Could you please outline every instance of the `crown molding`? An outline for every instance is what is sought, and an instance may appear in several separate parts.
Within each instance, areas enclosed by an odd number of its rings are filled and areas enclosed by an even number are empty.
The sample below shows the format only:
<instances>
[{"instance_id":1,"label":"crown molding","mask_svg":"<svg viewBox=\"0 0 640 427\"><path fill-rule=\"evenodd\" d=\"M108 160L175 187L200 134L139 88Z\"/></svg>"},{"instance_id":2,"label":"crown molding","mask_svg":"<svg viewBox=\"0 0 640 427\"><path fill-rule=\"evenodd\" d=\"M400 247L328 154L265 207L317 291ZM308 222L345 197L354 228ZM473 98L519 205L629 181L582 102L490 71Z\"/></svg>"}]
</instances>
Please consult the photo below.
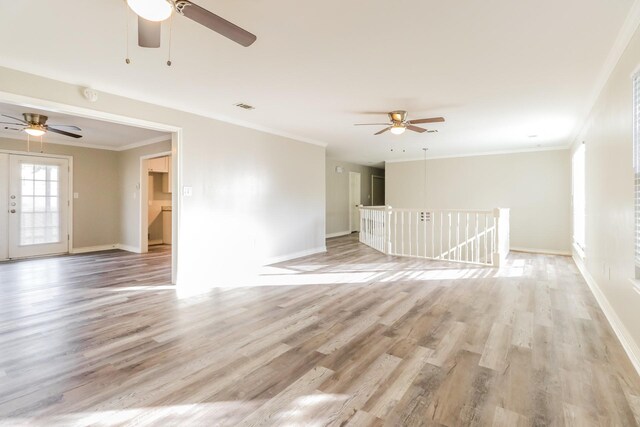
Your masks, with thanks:
<instances>
[{"instance_id":1,"label":"crown molding","mask_svg":"<svg viewBox=\"0 0 640 427\"><path fill-rule=\"evenodd\" d=\"M507 150L484 152L467 153L463 154L448 155L427 157L426 160L432 160L456 158L475 157L497 155L520 154L540 152L570 150L570 145L563 145L563 146L545 147L529 149L513 150ZM397 163L419 161L424 161L425 157L413 157L415 158L385 160L385 163Z\"/></svg>"}]
</instances>

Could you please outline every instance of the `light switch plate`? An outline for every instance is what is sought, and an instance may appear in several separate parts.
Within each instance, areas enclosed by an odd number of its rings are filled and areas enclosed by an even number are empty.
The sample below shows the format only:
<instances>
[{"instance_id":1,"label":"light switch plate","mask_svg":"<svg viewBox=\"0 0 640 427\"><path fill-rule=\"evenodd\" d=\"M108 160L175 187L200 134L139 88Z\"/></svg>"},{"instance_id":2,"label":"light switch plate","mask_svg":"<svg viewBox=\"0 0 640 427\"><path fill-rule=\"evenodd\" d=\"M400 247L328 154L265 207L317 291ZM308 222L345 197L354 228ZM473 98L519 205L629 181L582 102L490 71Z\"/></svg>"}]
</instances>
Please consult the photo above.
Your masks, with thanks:
<instances>
[{"instance_id":1,"label":"light switch plate","mask_svg":"<svg viewBox=\"0 0 640 427\"><path fill-rule=\"evenodd\" d=\"M79 193L78 192L74 192L73 194L73 198L76 199L80 198L79 197Z\"/></svg>"},{"instance_id":2,"label":"light switch plate","mask_svg":"<svg viewBox=\"0 0 640 427\"><path fill-rule=\"evenodd\" d=\"M184 186L183 189L183 196L189 197L192 196L192 187L190 186Z\"/></svg>"}]
</instances>

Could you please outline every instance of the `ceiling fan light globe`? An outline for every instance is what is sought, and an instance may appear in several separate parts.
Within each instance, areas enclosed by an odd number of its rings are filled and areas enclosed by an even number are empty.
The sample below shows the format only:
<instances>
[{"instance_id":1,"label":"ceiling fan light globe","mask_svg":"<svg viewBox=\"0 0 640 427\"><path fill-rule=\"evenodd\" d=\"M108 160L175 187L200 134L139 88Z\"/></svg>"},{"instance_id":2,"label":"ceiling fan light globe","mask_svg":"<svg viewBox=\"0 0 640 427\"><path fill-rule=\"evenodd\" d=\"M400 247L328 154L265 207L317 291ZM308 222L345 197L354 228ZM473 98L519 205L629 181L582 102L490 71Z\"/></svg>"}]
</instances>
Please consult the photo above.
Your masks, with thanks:
<instances>
[{"instance_id":1,"label":"ceiling fan light globe","mask_svg":"<svg viewBox=\"0 0 640 427\"><path fill-rule=\"evenodd\" d=\"M159 22L168 19L171 15L173 8L170 2L166 0L127 0L128 6L139 16L149 21Z\"/></svg>"},{"instance_id":2,"label":"ceiling fan light globe","mask_svg":"<svg viewBox=\"0 0 640 427\"><path fill-rule=\"evenodd\" d=\"M401 126L393 126L390 130L390 132L396 135L400 135L404 133L406 129L405 127Z\"/></svg>"},{"instance_id":3,"label":"ceiling fan light globe","mask_svg":"<svg viewBox=\"0 0 640 427\"><path fill-rule=\"evenodd\" d=\"M27 128L23 130L28 134L32 136L37 137L41 136L45 134L45 131L41 129L37 128Z\"/></svg>"}]
</instances>

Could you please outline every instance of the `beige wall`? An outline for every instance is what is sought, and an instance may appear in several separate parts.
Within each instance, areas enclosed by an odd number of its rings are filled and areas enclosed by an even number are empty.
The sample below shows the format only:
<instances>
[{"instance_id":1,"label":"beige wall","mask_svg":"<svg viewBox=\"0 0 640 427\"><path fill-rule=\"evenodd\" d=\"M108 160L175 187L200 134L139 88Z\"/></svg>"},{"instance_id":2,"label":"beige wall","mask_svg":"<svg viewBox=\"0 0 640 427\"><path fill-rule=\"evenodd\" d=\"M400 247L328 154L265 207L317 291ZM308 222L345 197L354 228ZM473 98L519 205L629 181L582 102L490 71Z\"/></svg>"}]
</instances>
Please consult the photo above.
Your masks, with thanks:
<instances>
[{"instance_id":1,"label":"beige wall","mask_svg":"<svg viewBox=\"0 0 640 427\"><path fill-rule=\"evenodd\" d=\"M101 92L98 101L93 104L82 97L80 87L0 67L0 92L37 99L175 126L182 129L182 141L179 178L181 185L192 187L192 197L179 196L181 204L178 249L178 284L187 287L206 286L223 281L231 275L238 275L262 262L323 250L325 243L325 148L180 111L141 102ZM125 172L125 193L132 194L131 184L138 181ZM127 239L135 225L127 226ZM135 209L127 202L126 210Z\"/></svg>"},{"instance_id":2,"label":"beige wall","mask_svg":"<svg viewBox=\"0 0 640 427\"><path fill-rule=\"evenodd\" d=\"M330 235L349 232L349 172L357 172L361 174L361 204L366 205L371 205L371 175L385 176L385 171L381 169L339 161L334 159L326 159L326 234ZM337 173L335 168L339 166L343 168L343 173Z\"/></svg>"},{"instance_id":3,"label":"beige wall","mask_svg":"<svg viewBox=\"0 0 640 427\"><path fill-rule=\"evenodd\" d=\"M634 173L632 165L633 154L632 99L632 74L640 64L640 31L637 31L614 70L590 115L589 123L575 143L585 142L586 166L586 249L585 265L592 282L610 320L623 336L623 342L635 355L636 362L640 362L640 295L634 290L631 279L635 278L634 251Z\"/></svg>"},{"instance_id":4,"label":"beige wall","mask_svg":"<svg viewBox=\"0 0 640 427\"><path fill-rule=\"evenodd\" d=\"M497 207L510 208L511 248L570 253L570 163L569 150L557 150L523 153L427 160L427 207L437 209L491 209ZM398 208L413 208L424 207L424 161L386 163L386 204Z\"/></svg>"},{"instance_id":5,"label":"beige wall","mask_svg":"<svg viewBox=\"0 0 640 427\"><path fill-rule=\"evenodd\" d=\"M73 207L73 245L74 249L106 245L111 245L119 243L120 228L118 170L118 152L111 151L55 144L46 144L45 149L46 153L73 156L73 189L80 197L74 200ZM0 149L20 151L26 151L26 140L0 138Z\"/></svg>"}]
</instances>

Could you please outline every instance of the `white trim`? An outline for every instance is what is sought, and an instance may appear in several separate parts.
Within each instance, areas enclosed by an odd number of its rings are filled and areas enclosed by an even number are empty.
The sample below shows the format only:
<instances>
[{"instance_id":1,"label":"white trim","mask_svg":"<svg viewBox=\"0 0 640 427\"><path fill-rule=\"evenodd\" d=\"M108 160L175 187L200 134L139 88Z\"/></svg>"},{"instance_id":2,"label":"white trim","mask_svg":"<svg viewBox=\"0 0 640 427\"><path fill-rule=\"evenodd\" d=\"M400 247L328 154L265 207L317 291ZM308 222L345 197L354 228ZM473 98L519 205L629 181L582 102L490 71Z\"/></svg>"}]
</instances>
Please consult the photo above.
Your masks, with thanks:
<instances>
[{"instance_id":1,"label":"white trim","mask_svg":"<svg viewBox=\"0 0 640 427\"><path fill-rule=\"evenodd\" d=\"M62 103L29 97L8 92L0 91L0 101L11 104L67 114L75 115L81 117L100 120L108 122L131 126L158 131L173 132L180 130L180 128L175 126L135 118L76 106Z\"/></svg>"},{"instance_id":2,"label":"white trim","mask_svg":"<svg viewBox=\"0 0 640 427\"><path fill-rule=\"evenodd\" d=\"M69 253L74 254L78 254L94 252L106 251L111 250L118 250L120 245L117 243L113 243L115 244L110 244L94 246L75 248Z\"/></svg>"},{"instance_id":3,"label":"white trim","mask_svg":"<svg viewBox=\"0 0 640 427\"><path fill-rule=\"evenodd\" d=\"M568 256L572 255L571 251L567 251L552 249L527 248L519 247L510 247L510 251L521 252L541 254L553 255Z\"/></svg>"},{"instance_id":4,"label":"white trim","mask_svg":"<svg viewBox=\"0 0 640 427\"><path fill-rule=\"evenodd\" d=\"M45 146L49 144L62 145L83 148L95 149L120 152L152 144L171 140L171 136L169 133L165 135L161 135L125 145L123 146L111 146L74 141L74 140L64 140L51 139L49 138L44 142ZM7 132L0 130L0 138L10 139L10 140L26 144L26 140L20 139L14 134L9 135ZM36 141L32 141L32 144L40 144Z\"/></svg>"},{"instance_id":5,"label":"white trim","mask_svg":"<svg viewBox=\"0 0 640 427\"><path fill-rule=\"evenodd\" d=\"M578 124L575 129L570 140L573 141L580 138L590 121L592 112L604 88L634 35L640 24L640 0L635 0L627 15L627 16L603 65L593 90L586 104L587 108L585 110L586 115L583 121Z\"/></svg>"},{"instance_id":6,"label":"white trim","mask_svg":"<svg viewBox=\"0 0 640 427\"><path fill-rule=\"evenodd\" d=\"M574 256L573 259L578 269L585 280L595 298L617 337L638 374L640 374L640 349L633 339L631 335L620 319L604 294L586 268L582 260Z\"/></svg>"},{"instance_id":7,"label":"white trim","mask_svg":"<svg viewBox=\"0 0 640 427\"><path fill-rule=\"evenodd\" d=\"M326 246L323 246L315 248L306 250L288 254L286 255L266 258L263 262L263 266L274 264L294 259L312 255L320 253L324 253L327 252Z\"/></svg>"},{"instance_id":8,"label":"white trim","mask_svg":"<svg viewBox=\"0 0 640 427\"><path fill-rule=\"evenodd\" d=\"M346 231L342 231L328 234L325 235L325 239L326 239L343 236L351 234L351 231L345 230Z\"/></svg>"},{"instance_id":9,"label":"white trim","mask_svg":"<svg viewBox=\"0 0 640 427\"><path fill-rule=\"evenodd\" d=\"M571 148L571 145L562 145L564 146L544 147L530 149L512 150L491 151L485 152L479 152L460 154L437 156L431 157L427 156L427 160L431 160L455 158L459 158L483 156L500 155L511 154L530 153L552 151L556 151L567 150ZM385 160L385 163L396 163L418 161L424 161L424 157L416 158Z\"/></svg>"},{"instance_id":10,"label":"white trim","mask_svg":"<svg viewBox=\"0 0 640 427\"><path fill-rule=\"evenodd\" d=\"M124 146L112 148L113 151L124 151L136 148L161 142L166 142L172 139L170 134L166 135L161 135L156 137L150 138L129 144Z\"/></svg>"},{"instance_id":11,"label":"white trim","mask_svg":"<svg viewBox=\"0 0 640 427\"><path fill-rule=\"evenodd\" d=\"M125 251L136 253L141 253L139 249L139 248L130 245L118 244L117 246L117 250L118 249Z\"/></svg>"},{"instance_id":12,"label":"white trim","mask_svg":"<svg viewBox=\"0 0 640 427\"><path fill-rule=\"evenodd\" d=\"M96 144L87 143L83 142L78 142L74 140L52 140L51 138L47 138L44 142L45 146L50 144L70 146L85 148L105 150L114 151L119 151L113 147ZM24 143L26 146L26 139L20 139L15 133L11 134L7 132L0 130L0 137L14 141ZM39 141L32 141L32 144L39 144Z\"/></svg>"}]
</instances>

